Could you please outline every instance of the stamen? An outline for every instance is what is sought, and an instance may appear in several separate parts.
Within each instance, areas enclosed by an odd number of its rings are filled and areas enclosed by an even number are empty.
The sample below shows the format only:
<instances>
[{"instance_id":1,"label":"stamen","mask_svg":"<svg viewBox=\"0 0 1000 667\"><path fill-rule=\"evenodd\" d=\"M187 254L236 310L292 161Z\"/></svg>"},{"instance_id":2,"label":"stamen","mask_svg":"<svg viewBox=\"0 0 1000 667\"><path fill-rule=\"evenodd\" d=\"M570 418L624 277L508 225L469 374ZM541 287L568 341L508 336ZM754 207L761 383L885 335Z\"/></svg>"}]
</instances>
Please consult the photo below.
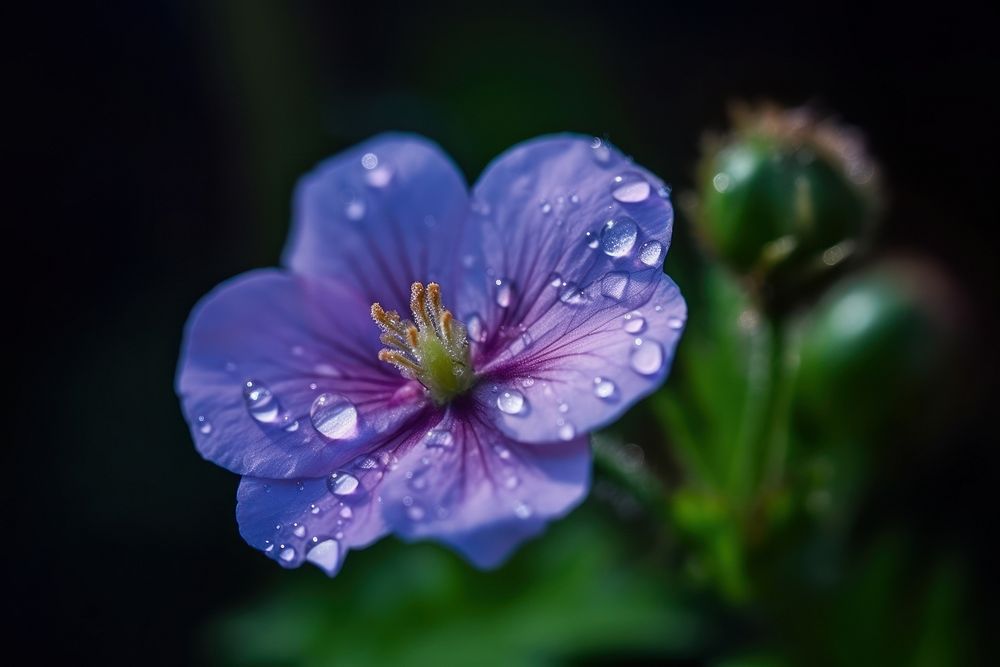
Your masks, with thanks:
<instances>
[{"instance_id":1,"label":"stamen","mask_svg":"<svg viewBox=\"0 0 1000 667\"><path fill-rule=\"evenodd\" d=\"M437 402L442 404L471 387L475 380L469 356L469 344L465 334L465 327L442 305L440 285L430 282L426 287L420 283L412 283L410 308L414 321L405 321L394 311L385 311L379 303L372 304L371 317L382 330L380 341L387 347L379 352L379 359L397 367L403 375L419 380L426 387Z\"/></svg>"},{"instance_id":2,"label":"stamen","mask_svg":"<svg viewBox=\"0 0 1000 667\"><path fill-rule=\"evenodd\" d=\"M428 329L432 327L432 323L428 317L426 309L426 304L424 286L420 283L416 282L411 285L411 311L418 326L422 329Z\"/></svg>"},{"instance_id":3,"label":"stamen","mask_svg":"<svg viewBox=\"0 0 1000 667\"><path fill-rule=\"evenodd\" d=\"M452 314L450 311L444 310L440 317L440 325L442 333L446 341L450 345L452 345L454 341L454 334L453 325L454 319Z\"/></svg>"},{"instance_id":4,"label":"stamen","mask_svg":"<svg viewBox=\"0 0 1000 667\"><path fill-rule=\"evenodd\" d=\"M415 374L419 373L419 366L414 362L408 358L401 352L384 349L378 353L378 360L385 362L390 363L396 366L401 370L406 370Z\"/></svg>"}]
</instances>

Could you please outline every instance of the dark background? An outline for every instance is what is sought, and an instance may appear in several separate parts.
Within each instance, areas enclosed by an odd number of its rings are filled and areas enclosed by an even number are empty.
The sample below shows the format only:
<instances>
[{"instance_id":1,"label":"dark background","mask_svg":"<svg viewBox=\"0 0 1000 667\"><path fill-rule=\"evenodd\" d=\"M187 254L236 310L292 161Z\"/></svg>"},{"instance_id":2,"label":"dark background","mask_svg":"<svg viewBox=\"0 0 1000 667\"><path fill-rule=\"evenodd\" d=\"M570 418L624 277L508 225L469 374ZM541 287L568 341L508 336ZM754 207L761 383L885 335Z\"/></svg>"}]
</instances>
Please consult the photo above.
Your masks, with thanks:
<instances>
[{"instance_id":1,"label":"dark background","mask_svg":"<svg viewBox=\"0 0 1000 667\"><path fill-rule=\"evenodd\" d=\"M199 460L171 389L182 327L193 303L220 281L250 268L276 264L287 227L289 198L295 179L320 159L382 130L414 130L437 140L473 180L489 159L517 140L566 129L606 136L680 190L690 187L702 132L724 127L727 100L769 98L788 104L816 101L863 130L883 167L890 208L879 237L882 247L935 257L965 290L972 366L949 452L905 469L886 487L881 512L920 526L928 544L944 545L970 559L979 596L969 618L993 611L995 549L989 549L997 457L988 400L996 384L995 340L997 104L990 94L997 81L996 21L953 2L927 9L858 9L817 2L782 8L714 4L558 3L543 7L509 1L487 11L362 2L346 8L320 2L240 3L121 2L47 5L13 21L7 106L18 116L6 129L14 208L7 218L13 360L18 373L8 417L16 432L7 442L14 509L5 606L17 621L12 633L38 651L104 664L189 664L200 652L202 623L282 574L241 542L232 516L237 477Z\"/></svg>"}]
</instances>

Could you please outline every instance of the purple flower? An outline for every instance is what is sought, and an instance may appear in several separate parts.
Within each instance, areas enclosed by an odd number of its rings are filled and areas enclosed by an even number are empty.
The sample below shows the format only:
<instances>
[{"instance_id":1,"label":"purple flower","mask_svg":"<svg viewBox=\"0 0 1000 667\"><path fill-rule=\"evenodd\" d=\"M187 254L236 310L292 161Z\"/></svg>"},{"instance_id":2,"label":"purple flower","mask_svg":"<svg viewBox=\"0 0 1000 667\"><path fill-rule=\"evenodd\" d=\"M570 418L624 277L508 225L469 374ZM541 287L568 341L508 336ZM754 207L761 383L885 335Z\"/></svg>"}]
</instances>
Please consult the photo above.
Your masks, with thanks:
<instances>
[{"instance_id":1,"label":"purple flower","mask_svg":"<svg viewBox=\"0 0 1000 667\"><path fill-rule=\"evenodd\" d=\"M237 515L242 537L287 568L309 560L334 575L349 549L362 548L390 532L408 540L434 539L454 547L479 567L496 566L519 544L582 501L589 485L589 432L613 420L664 381L687 313L677 286L661 271L674 218L663 182L599 140L568 135L539 138L514 147L490 164L469 196L461 173L432 142L409 135L381 135L326 161L301 180L295 195L293 227L281 269L251 271L219 286L196 306L187 325L176 386L198 450L204 457L240 475Z\"/></svg>"}]
</instances>

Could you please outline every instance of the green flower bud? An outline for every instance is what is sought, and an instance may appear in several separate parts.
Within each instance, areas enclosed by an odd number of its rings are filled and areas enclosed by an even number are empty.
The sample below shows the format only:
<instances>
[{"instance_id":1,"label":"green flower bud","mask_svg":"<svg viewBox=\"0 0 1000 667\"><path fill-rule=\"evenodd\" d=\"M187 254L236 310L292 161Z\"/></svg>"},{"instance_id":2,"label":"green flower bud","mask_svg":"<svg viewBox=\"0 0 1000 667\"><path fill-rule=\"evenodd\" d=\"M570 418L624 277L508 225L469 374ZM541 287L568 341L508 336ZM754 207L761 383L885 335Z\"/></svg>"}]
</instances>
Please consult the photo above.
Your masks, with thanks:
<instances>
[{"instance_id":1,"label":"green flower bud","mask_svg":"<svg viewBox=\"0 0 1000 667\"><path fill-rule=\"evenodd\" d=\"M888 428L923 425L928 401L947 374L956 331L957 300L949 282L934 269L920 262L898 260L889 262L836 285L817 306L803 330L796 394L797 411L818 431L876 438Z\"/></svg>"},{"instance_id":2,"label":"green flower bud","mask_svg":"<svg viewBox=\"0 0 1000 667\"><path fill-rule=\"evenodd\" d=\"M772 106L753 111L735 110L733 130L727 136L710 142L699 169L698 221L702 237L718 255L738 271L762 282L790 282L837 264L856 250L868 234L877 213L876 168L866 155L858 135L804 109L782 110Z\"/></svg>"}]
</instances>

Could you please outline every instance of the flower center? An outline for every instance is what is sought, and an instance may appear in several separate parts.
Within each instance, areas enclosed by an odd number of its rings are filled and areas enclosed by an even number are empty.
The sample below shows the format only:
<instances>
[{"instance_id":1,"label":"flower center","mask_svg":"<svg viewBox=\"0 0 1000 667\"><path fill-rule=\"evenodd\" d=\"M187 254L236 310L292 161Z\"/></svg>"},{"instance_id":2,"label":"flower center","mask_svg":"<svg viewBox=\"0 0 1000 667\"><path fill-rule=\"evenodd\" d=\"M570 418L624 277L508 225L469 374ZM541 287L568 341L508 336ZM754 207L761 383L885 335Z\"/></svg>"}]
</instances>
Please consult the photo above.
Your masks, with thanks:
<instances>
[{"instance_id":1,"label":"flower center","mask_svg":"<svg viewBox=\"0 0 1000 667\"><path fill-rule=\"evenodd\" d=\"M379 352L378 358L397 367L403 375L420 381L429 391L437 404L445 404L471 387L475 379L469 355L469 345L464 324L455 319L451 312L442 306L439 285L432 282L426 286L416 282L411 285L411 309L414 321L402 320L397 312L384 310L378 302L372 305L371 314L374 321L382 330L380 341L387 346Z\"/></svg>"}]
</instances>

